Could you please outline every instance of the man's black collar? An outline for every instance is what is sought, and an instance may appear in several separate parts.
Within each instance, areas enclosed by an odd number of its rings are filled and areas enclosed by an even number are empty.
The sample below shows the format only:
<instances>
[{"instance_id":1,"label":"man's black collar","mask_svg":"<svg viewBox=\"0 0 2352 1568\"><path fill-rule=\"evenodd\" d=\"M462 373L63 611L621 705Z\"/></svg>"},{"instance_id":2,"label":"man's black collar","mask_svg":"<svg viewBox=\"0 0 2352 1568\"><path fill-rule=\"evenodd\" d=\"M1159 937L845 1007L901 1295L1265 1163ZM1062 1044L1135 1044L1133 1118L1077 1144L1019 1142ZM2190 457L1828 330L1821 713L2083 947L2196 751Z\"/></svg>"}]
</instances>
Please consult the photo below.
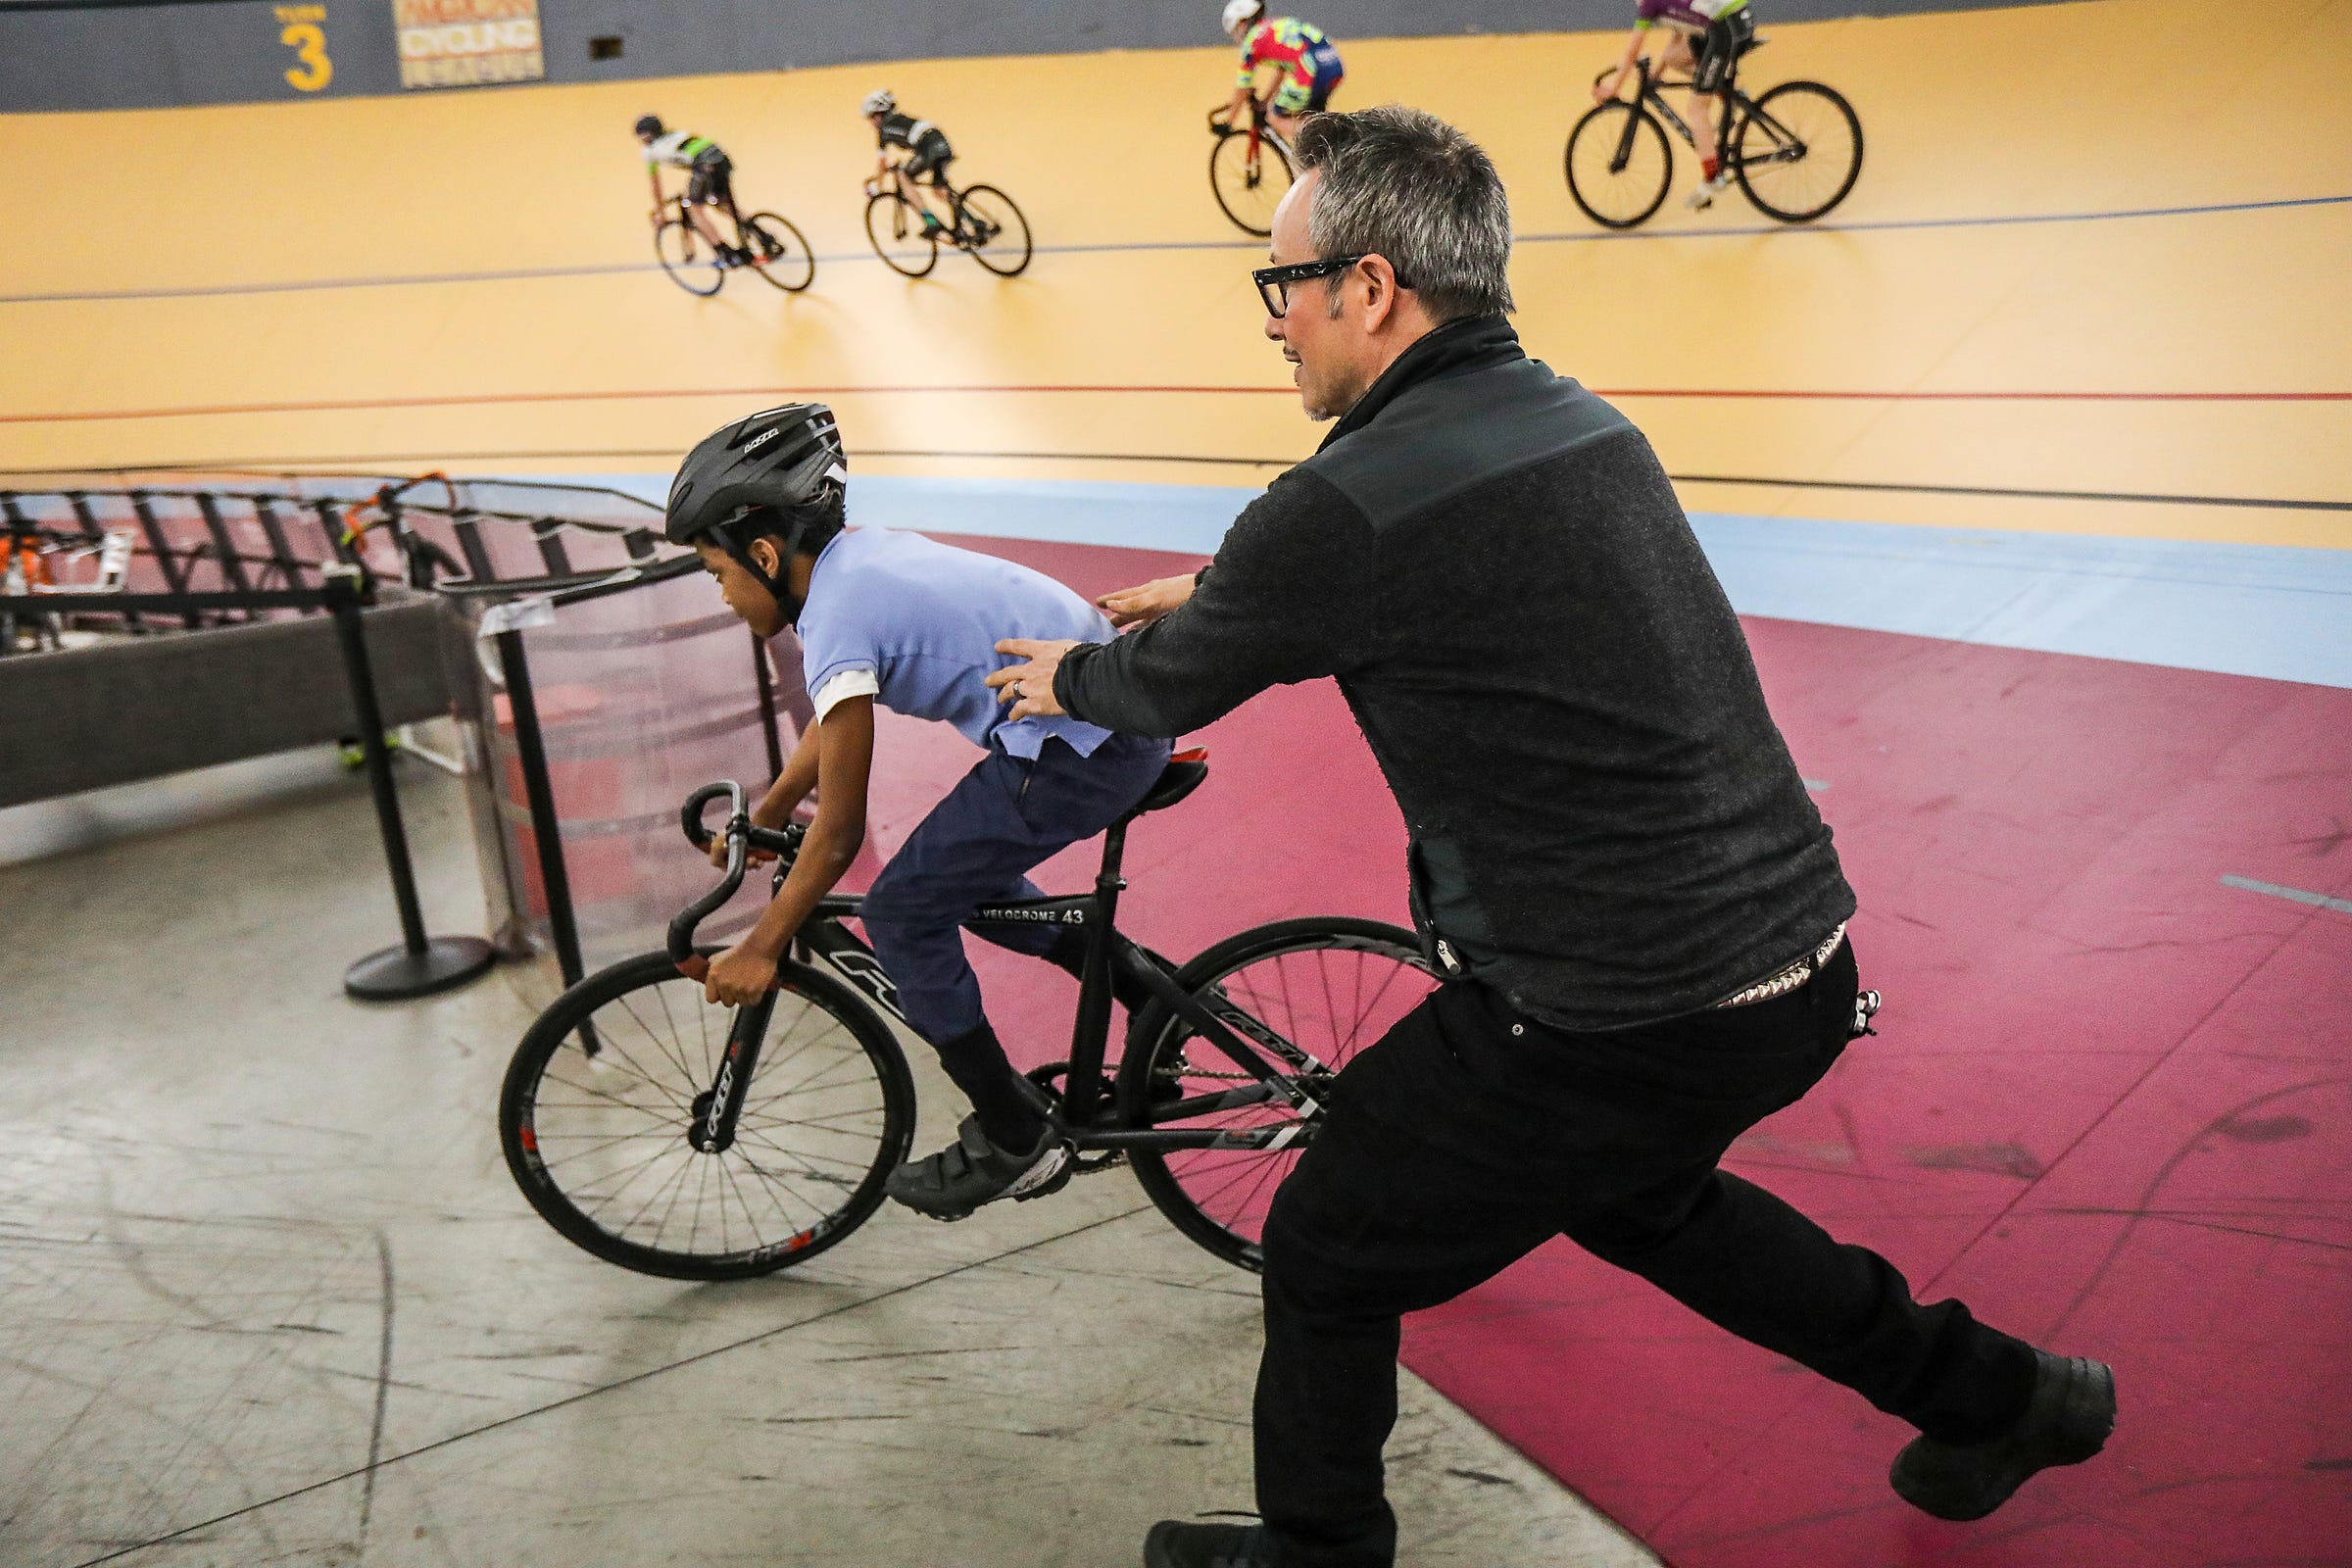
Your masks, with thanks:
<instances>
[{"instance_id":1,"label":"man's black collar","mask_svg":"<svg viewBox=\"0 0 2352 1568\"><path fill-rule=\"evenodd\" d=\"M1493 368L1526 358L1513 327L1503 316L1495 315L1460 318L1435 328L1407 348L1373 383L1320 444L1318 452L1370 422L1393 400L1409 387L1425 381Z\"/></svg>"}]
</instances>

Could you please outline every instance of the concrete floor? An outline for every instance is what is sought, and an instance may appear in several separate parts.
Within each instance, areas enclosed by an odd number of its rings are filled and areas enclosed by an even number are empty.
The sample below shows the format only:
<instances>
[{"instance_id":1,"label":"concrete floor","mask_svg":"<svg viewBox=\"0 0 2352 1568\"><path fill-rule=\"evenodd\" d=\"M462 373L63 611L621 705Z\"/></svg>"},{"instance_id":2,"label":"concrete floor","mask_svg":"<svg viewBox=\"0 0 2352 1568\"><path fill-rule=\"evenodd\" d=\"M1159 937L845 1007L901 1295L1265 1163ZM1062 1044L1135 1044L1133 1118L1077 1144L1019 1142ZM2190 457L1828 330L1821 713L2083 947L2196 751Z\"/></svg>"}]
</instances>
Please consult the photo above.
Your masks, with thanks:
<instances>
[{"instance_id":1,"label":"concrete floor","mask_svg":"<svg viewBox=\"0 0 2352 1568\"><path fill-rule=\"evenodd\" d=\"M348 781L251 812L0 869L0 1562L13 1565L506 1564L1126 1565L1151 1520L1250 1504L1247 1407L1256 1352L1255 1284L1178 1239L1122 1173L1086 1180L1058 1198L941 1228L892 1210L807 1269L752 1284L696 1288L628 1274L575 1251L527 1211L499 1161L492 1106L510 1046L554 987L544 968L513 966L455 996L397 1007L362 1008L339 994L343 965L389 939L394 924L363 788ZM1653 1556L1409 1374L1391 1463L1410 1565L1653 1564ZM403 785L431 924L453 932L477 926L480 901L456 784L415 768ZM941 1080L918 1059L928 1148L949 1136Z\"/></svg>"}]
</instances>

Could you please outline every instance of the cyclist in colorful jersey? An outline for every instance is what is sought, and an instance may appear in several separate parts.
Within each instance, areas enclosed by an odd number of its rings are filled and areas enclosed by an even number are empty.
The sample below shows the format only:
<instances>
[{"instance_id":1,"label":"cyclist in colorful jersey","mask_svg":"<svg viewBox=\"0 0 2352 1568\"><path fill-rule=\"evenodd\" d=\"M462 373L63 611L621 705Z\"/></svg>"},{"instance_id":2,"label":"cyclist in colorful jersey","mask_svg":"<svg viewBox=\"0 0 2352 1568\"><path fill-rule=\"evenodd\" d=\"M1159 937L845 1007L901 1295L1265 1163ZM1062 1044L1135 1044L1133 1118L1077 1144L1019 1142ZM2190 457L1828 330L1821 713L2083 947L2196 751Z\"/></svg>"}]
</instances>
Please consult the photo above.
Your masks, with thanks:
<instances>
[{"instance_id":1,"label":"cyclist in colorful jersey","mask_svg":"<svg viewBox=\"0 0 2352 1568\"><path fill-rule=\"evenodd\" d=\"M1267 18L1263 0L1228 0L1222 15L1224 30L1242 49L1241 68L1234 95L1225 114L1229 122L1255 100L1264 108L1275 130L1287 137L1296 133L1300 117L1323 110L1345 74L1339 53L1326 34L1313 25L1294 18ZM1275 68L1272 90L1261 97L1258 92L1258 72L1268 66Z\"/></svg>"},{"instance_id":2,"label":"cyclist in colorful jersey","mask_svg":"<svg viewBox=\"0 0 2352 1568\"><path fill-rule=\"evenodd\" d=\"M875 182L869 186L869 193L878 190L880 179L894 178L902 196L921 214L926 233L952 227L954 197L946 170L956 156L944 132L932 122L901 112L893 93L883 88L866 96L861 111L876 130L880 152ZM920 182L927 177L945 217L933 213ZM902 149L907 155L893 167L892 149Z\"/></svg>"},{"instance_id":3,"label":"cyclist in colorful jersey","mask_svg":"<svg viewBox=\"0 0 2352 1568\"><path fill-rule=\"evenodd\" d=\"M1687 114L1702 172L1702 182L1686 201L1692 210L1704 209L1731 183L1731 175L1722 169L1716 119L1719 106L1728 112L1728 84L1733 64L1754 38L1754 21L1747 0L1637 0L1638 19L1617 68L1593 86L1596 102L1614 97L1635 66L1652 27L1665 26L1673 36L1657 70L1689 69L1691 78Z\"/></svg>"},{"instance_id":4,"label":"cyclist in colorful jersey","mask_svg":"<svg viewBox=\"0 0 2352 1568\"><path fill-rule=\"evenodd\" d=\"M635 135L646 149L645 158L654 200L652 220L657 229L662 221L664 197L660 171L663 165L688 171L683 211L703 238L727 265L747 265L749 253L722 240L705 209L719 205L741 229L731 186L732 163L715 142L687 132L667 130L659 117L648 113L635 122Z\"/></svg>"}]
</instances>

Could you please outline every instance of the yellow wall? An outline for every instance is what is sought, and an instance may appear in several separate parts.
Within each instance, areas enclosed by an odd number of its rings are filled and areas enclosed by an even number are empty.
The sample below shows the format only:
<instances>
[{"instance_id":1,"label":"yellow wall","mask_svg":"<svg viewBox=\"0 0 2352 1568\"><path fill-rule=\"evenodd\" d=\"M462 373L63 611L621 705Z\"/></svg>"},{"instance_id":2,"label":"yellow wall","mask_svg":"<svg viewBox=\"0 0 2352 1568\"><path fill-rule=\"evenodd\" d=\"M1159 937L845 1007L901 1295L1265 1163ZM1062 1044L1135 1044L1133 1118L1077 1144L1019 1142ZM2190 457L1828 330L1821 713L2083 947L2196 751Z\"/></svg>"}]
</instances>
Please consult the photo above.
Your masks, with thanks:
<instances>
[{"instance_id":1,"label":"yellow wall","mask_svg":"<svg viewBox=\"0 0 2352 1568\"><path fill-rule=\"evenodd\" d=\"M894 66L349 101L0 120L0 296L182 289L640 265L652 259L630 121L649 108L724 143L744 198L792 215L824 257L813 292L788 299L746 277L705 302L647 272L0 305L0 468L234 460L520 472L654 471L722 417L776 392L825 388L867 469L1250 484L1272 469L1186 464L872 458L881 449L1297 458L1317 436L1280 392L938 392L930 387L1285 387L1245 275L1254 254L1210 203L1201 115L1231 80L1223 50ZM1879 391L2342 392L2352 389L2352 204L2065 223L1721 235L1762 221L1735 193L1701 216L1671 205L1637 240L1596 239L1562 185L1561 142L1615 36L1348 42L1343 108L1403 99L1459 122L1494 152L1525 237L1514 267L1521 331L1534 352L1597 388ZM1783 26L1768 33L1748 84L1818 75L1854 100L1870 142L1861 184L1834 220L1849 224L2352 196L2352 0L2269 9L2257 34L2234 0L2132 0ZM1754 401L1625 396L1675 471L2081 490L2352 499L2352 403ZM1002 184L1022 201L1044 246L1195 243L1211 248L1046 254L1011 283L949 255L930 280L904 281L864 253L858 186L873 156L856 99L881 80L956 137L961 176ZM2352 544L2347 514L1690 486L1696 508L2303 544Z\"/></svg>"}]
</instances>

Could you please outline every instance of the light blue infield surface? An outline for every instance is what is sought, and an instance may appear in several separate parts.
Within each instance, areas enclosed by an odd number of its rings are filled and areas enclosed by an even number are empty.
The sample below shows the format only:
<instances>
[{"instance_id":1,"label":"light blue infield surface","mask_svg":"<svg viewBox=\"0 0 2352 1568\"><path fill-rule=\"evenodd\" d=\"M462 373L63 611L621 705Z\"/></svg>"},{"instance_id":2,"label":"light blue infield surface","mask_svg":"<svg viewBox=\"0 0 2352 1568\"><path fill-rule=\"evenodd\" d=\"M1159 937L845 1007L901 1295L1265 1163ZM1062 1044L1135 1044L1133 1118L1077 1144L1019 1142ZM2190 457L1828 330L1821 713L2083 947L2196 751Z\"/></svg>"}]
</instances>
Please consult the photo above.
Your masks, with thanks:
<instances>
[{"instance_id":1,"label":"light blue infield surface","mask_svg":"<svg viewBox=\"0 0 2352 1568\"><path fill-rule=\"evenodd\" d=\"M1991 645L2352 688L2352 551L1920 526L1693 512L1690 522L1740 613ZM851 520L866 525L1210 555L1232 519L1259 491L1242 487L868 475L851 480ZM662 501L665 475L580 475L571 482L609 485Z\"/></svg>"}]
</instances>

